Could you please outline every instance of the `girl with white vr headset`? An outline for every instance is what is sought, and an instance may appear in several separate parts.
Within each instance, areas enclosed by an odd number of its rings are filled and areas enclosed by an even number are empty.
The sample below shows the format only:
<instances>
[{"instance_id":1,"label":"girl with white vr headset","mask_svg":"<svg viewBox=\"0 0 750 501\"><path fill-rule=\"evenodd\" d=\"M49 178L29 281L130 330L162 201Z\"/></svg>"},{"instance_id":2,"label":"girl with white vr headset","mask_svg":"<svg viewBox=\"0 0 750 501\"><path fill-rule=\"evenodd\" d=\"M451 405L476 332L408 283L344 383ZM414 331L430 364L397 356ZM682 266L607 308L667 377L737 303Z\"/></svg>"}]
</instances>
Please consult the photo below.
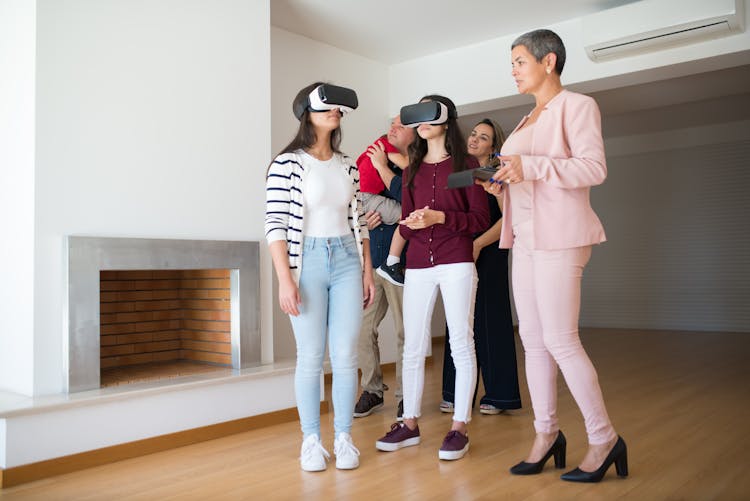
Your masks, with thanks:
<instances>
[{"instance_id":1,"label":"girl with white vr headset","mask_svg":"<svg viewBox=\"0 0 750 501\"><path fill-rule=\"evenodd\" d=\"M323 471L330 456L320 441L320 380L327 338L333 376L332 389L334 419L336 468L353 469L359 466L359 452L354 445L350 434L357 381L357 345L363 309L373 303L374 291L367 225L359 199L359 175L355 163L339 151L341 136L340 121L343 113L357 107L356 95L353 90L318 82L302 89L294 99L293 110L300 123L296 136L271 163L267 171L265 232L279 284L279 303L282 311L290 315L297 348L295 379L295 393L303 437L300 459L304 471Z\"/></svg>"},{"instance_id":2,"label":"girl with white vr headset","mask_svg":"<svg viewBox=\"0 0 750 501\"><path fill-rule=\"evenodd\" d=\"M403 361L403 423L394 423L388 433L376 442L376 448L387 452L421 443L418 421L421 413L425 358L431 341L430 324L438 290L442 294L446 319L451 332L450 340L456 373L453 423L440 448L438 458L445 460L461 459L469 449L467 426L471 418L471 403L476 381L476 360L472 328L477 278L473 255L473 235L489 227L488 199L478 185L447 190L447 178L451 173L478 166L477 160L467 154L465 141L456 122L457 115L454 103L446 97L431 95L423 98L419 104L403 107L400 115L403 124L417 127L417 137L409 148L410 163L404 173L401 233L408 241L403 307L405 339Z\"/></svg>"}]
</instances>

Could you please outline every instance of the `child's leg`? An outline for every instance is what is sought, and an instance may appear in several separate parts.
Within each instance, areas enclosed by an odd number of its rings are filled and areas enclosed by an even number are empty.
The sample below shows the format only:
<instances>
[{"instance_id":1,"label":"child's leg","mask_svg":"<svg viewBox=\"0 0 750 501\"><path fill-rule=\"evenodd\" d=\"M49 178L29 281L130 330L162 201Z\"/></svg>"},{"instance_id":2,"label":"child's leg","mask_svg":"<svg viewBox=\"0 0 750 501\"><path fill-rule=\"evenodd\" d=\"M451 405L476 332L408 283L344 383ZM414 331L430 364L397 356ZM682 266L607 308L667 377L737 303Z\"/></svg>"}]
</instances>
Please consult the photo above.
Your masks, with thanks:
<instances>
[{"instance_id":1,"label":"child's leg","mask_svg":"<svg viewBox=\"0 0 750 501\"><path fill-rule=\"evenodd\" d=\"M363 212L366 213L372 211L376 211L380 203L378 195L373 194L365 192L360 192L359 196L360 202L363 208Z\"/></svg>"},{"instance_id":2,"label":"child's leg","mask_svg":"<svg viewBox=\"0 0 750 501\"><path fill-rule=\"evenodd\" d=\"M363 196L366 195L367 200L364 206L366 212L370 210L376 211L380 214L382 223L385 224L390 225L398 223L401 218L401 206L396 200L380 195L370 194L364 193Z\"/></svg>"},{"instance_id":3,"label":"child's leg","mask_svg":"<svg viewBox=\"0 0 750 501\"><path fill-rule=\"evenodd\" d=\"M389 253L386 264L390 266L400 262L400 257L403 251L406 241L397 229L392 238L389 250Z\"/></svg>"},{"instance_id":4,"label":"child's leg","mask_svg":"<svg viewBox=\"0 0 750 501\"><path fill-rule=\"evenodd\" d=\"M398 286L403 286L405 278L404 271L404 266L400 264L400 257L405 245L405 240L396 227L389 249L389 254L384 262L375 270L377 274L384 278L391 283Z\"/></svg>"}]
</instances>

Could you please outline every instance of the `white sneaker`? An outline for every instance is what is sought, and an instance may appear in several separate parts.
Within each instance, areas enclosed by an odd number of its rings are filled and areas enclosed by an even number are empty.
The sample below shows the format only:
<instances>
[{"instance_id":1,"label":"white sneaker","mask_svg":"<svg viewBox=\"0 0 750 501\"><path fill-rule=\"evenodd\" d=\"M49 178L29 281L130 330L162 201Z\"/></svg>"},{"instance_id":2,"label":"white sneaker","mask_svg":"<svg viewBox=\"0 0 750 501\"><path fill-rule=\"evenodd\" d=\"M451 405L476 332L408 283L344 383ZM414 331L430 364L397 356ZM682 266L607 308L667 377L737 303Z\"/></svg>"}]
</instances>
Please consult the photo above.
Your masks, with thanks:
<instances>
[{"instance_id":1,"label":"white sneaker","mask_svg":"<svg viewBox=\"0 0 750 501\"><path fill-rule=\"evenodd\" d=\"M301 448L300 462L302 470L307 471L321 471L325 470L327 466L326 463L330 456L330 455L321 444L319 436L316 434L310 434L303 442Z\"/></svg>"},{"instance_id":2,"label":"white sneaker","mask_svg":"<svg viewBox=\"0 0 750 501\"><path fill-rule=\"evenodd\" d=\"M360 452L354 445L350 434L345 432L340 432L334 443L334 453L336 457L336 468L348 470L349 469L356 469L359 465L359 458Z\"/></svg>"}]
</instances>

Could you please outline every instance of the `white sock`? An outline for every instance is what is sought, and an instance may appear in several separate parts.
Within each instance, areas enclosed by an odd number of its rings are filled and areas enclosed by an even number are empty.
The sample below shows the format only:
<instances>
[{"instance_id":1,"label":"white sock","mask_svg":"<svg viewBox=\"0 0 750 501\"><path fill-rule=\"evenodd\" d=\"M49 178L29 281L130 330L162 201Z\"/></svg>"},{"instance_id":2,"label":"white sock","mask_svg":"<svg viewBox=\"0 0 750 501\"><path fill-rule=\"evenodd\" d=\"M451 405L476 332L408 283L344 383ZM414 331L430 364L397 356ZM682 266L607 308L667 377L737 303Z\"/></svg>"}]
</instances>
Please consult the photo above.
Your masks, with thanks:
<instances>
[{"instance_id":1,"label":"white sock","mask_svg":"<svg viewBox=\"0 0 750 501\"><path fill-rule=\"evenodd\" d=\"M391 266L400 262L400 257L398 256L394 256L389 254L387 258L386 263L387 266Z\"/></svg>"}]
</instances>

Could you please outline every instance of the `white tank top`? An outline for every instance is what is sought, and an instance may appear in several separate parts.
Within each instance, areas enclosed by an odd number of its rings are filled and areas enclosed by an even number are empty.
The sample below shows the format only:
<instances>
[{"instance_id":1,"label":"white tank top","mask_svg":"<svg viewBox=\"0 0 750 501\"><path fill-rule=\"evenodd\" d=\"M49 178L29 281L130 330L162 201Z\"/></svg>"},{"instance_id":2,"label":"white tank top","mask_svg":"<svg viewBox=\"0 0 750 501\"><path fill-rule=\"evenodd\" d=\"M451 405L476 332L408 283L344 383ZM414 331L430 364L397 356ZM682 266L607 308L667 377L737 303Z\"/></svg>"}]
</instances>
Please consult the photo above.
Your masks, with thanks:
<instances>
[{"instance_id":1,"label":"white tank top","mask_svg":"<svg viewBox=\"0 0 750 501\"><path fill-rule=\"evenodd\" d=\"M304 205L304 224L303 231L304 235L314 237L332 237L346 235L351 232L348 220L350 203L354 195L354 187L350 178L347 173L347 168L340 154L334 154L331 159L322 162L307 153L303 153L303 160L306 173L304 182L302 186Z\"/></svg>"}]
</instances>

